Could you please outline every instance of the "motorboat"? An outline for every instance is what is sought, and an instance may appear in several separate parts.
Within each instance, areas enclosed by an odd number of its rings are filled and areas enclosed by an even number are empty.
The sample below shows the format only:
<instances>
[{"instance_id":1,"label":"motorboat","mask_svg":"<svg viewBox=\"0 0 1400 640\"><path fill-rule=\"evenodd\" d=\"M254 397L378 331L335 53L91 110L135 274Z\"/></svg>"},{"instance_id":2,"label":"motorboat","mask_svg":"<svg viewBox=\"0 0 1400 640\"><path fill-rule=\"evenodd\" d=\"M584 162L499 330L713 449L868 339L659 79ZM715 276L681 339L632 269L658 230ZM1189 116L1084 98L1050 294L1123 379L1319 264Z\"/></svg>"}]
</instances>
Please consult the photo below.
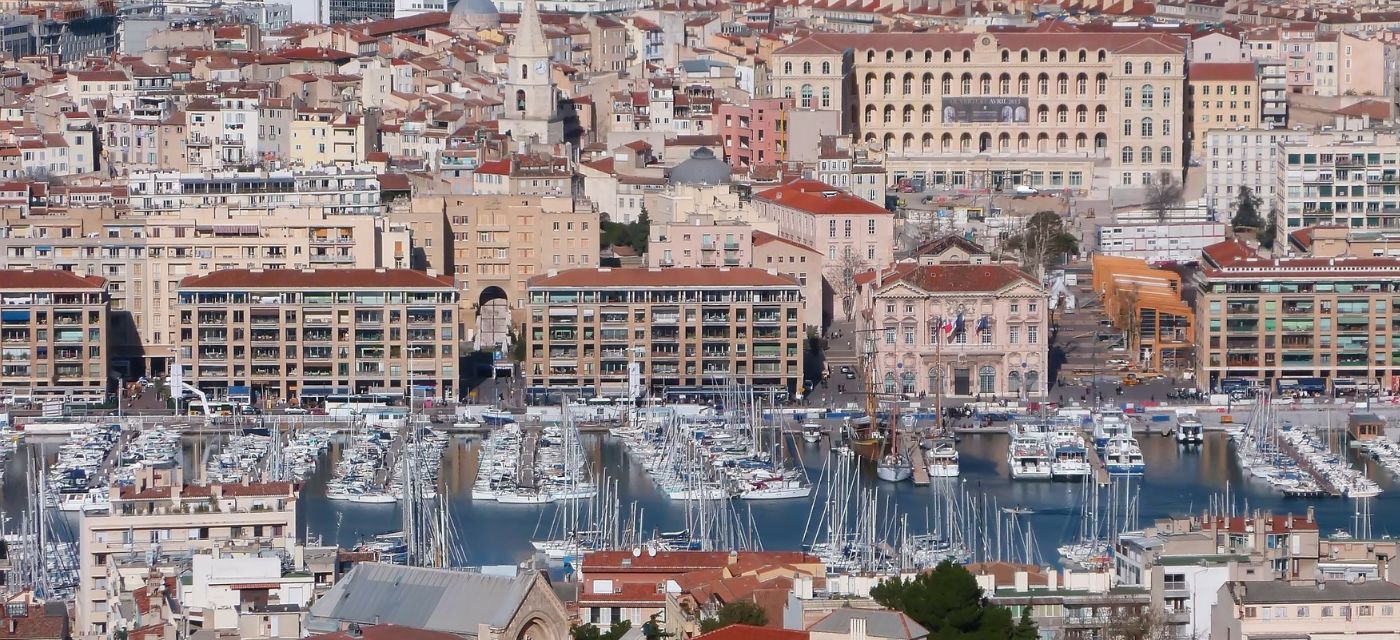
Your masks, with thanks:
<instances>
[{"instance_id":1,"label":"motorboat","mask_svg":"<svg viewBox=\"0 0 1400 640\"><path fill-rule=\"evenodd\" d=\"M907 455L900 453L890 453L881 458L876 467L876 475L881 480L889 482L901 482L909 479L912 474L912 463Z\"/></svg>"},{"instance_id":2,"label":"motorboat","mask_svg":"<svg viewBox=\"0 0 1400 640\"><path fill-rule=\"evenodd\" d=\"M1178 444L1193 445L1202 444L1204 440L1204 429L1202 421L1196 417L1183 415L1177 418L1176 437Z\"/></svg>"},{"instance_id":3,"label":"motorboat","mask_svg":"<svg viewBox=\"0 0 1400 640\"><path fill-rule=\"evenodd\" d=\"M1104 450L1104 460L1108 473L1115 475L1140 475L1145 473L1145 461L1141 450L1136 438L1128 435L1119 435L1110 439Z\"/></svg>"},{"instance_id":4,"label":"motorboat","mask_svg":"<svg viewBox=\"0 0 1400 640\"><path fill-rule=\"evenodd\" d=\"M1016 435L1012 439L1008 449L1008 463L1010 467L1012 477L1016 479L1050 479L1052 475L1052 464L1049 449L1045 438L1034 435Z\"/></svg>"},{"instance_id":5,"label":"motorboat","mask_svg":"<svg viewBox=\"0 0 1400 640\"><path fill-rule=\"evenodd\" d=\"M925 455L928 468L928 474L931 478L936 477L957 477L960 473L960 457L952 438L939 438L932 441Z\"/></svg>"},{"instance_id":6,"label":"motorboat","mask_svg":"<svg viewBox=\"0 0 1400 640\"><path fill-rule=\"evenodd\" d=\"M816 443L821 440L824 430L822 425L814 423L806 423L802 425L802 436L803 440L809 443Z\"/></svg>"}]
</instances>

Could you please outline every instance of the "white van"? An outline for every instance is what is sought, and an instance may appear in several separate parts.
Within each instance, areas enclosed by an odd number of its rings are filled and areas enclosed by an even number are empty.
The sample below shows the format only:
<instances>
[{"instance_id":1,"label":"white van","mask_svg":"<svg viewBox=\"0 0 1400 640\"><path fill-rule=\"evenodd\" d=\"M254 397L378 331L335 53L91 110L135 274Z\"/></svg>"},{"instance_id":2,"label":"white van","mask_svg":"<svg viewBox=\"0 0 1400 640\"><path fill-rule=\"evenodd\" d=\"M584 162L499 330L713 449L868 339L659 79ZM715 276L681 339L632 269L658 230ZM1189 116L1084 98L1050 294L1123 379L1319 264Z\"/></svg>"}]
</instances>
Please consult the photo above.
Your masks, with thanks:
<instances>
[{"instance_id":1,"label":"white van","mask_svg":"<svg viewBox=\"0 0 1400 640\"><path fill-rule=\"evenodd\" d=\"M1013 187L1013 194L1016 196L1023 196L1034 195L1039 193L1037 189L1028 185L1024 185L1018 184Z\"/></svg>"}]
</instances>

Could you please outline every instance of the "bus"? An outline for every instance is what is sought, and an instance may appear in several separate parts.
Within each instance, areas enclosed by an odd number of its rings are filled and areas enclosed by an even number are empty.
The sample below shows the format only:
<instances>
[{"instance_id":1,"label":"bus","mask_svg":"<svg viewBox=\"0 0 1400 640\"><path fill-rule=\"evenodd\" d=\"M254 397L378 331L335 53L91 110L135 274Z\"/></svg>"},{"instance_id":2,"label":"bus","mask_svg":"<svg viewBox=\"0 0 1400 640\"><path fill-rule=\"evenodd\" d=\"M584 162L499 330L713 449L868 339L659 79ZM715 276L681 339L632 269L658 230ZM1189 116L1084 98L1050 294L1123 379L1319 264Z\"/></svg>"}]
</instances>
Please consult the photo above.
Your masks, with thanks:
<instances>
[{"instance_id":1,"label":"bus","mask_svg":"<svg viewBox=\"0 0 1400 640\"><path fill-rule=\"evenodd\" d=\"M333 394L325 397L324 407L328 415L342 417L359 414L369 410L385 408L402 400L402 396L386 394Z\"/></svg>"}]
</instances>

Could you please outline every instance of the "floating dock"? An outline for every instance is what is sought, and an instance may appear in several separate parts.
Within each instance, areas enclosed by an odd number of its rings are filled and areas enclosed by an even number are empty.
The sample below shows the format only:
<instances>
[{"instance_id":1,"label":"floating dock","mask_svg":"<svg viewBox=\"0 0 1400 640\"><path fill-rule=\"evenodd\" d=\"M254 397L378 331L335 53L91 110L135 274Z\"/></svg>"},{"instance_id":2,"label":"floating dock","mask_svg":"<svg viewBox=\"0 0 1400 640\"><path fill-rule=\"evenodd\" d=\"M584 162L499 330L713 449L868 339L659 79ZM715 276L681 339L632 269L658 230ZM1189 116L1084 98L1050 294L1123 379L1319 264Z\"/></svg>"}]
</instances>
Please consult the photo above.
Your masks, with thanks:
<instances>
[{"instance_id":1,"label":"floating dock","mask_svg":"<svg viewBox=\"0 0 1400 640\"><path fill-rule=\"evenodd\" d=\"M1095 480L1101 485L1107 485L1110 479L1110 475L1107 471L1106 466L1098 451L1091 435L1084 435L1086 451L1093 473Z\"/></svg>"}]
</instances>

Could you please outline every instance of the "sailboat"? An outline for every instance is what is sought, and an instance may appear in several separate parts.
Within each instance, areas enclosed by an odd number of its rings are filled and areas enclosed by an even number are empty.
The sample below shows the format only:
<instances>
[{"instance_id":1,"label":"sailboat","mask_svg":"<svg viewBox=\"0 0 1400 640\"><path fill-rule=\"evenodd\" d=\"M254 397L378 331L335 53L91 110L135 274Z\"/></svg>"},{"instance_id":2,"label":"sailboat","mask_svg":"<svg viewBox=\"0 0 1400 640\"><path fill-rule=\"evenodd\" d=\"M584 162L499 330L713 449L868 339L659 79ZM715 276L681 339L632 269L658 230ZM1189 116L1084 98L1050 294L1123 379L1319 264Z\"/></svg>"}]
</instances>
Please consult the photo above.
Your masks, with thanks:
<instances>
[{"instance_id":1,"label":"sailboat","mask_svg":"<svg viewBox=\"0 0 1400 640\"><path fill-rule=\"evenodd\" d=\"M890 439L891 443L889 451L878 461L876 468L877 477L883 481L892 482L901 482L909 479L912 475L912 464L909 456L899 450L899 437L898 428L894 426L896 422L891 420L892 432Z\"/></svg>"},{"instance_id":2,"label":"sailboat","mask_svg":"<svg viewBox=\"0 0 1400 640\"><path fill-rule=\"evenodd\" d=\"M928 469L929 477L956 477L960 474L959 453L952 438L942 437L930 441L928 449L925 453Z\"/></svg>"}]
</instances>

